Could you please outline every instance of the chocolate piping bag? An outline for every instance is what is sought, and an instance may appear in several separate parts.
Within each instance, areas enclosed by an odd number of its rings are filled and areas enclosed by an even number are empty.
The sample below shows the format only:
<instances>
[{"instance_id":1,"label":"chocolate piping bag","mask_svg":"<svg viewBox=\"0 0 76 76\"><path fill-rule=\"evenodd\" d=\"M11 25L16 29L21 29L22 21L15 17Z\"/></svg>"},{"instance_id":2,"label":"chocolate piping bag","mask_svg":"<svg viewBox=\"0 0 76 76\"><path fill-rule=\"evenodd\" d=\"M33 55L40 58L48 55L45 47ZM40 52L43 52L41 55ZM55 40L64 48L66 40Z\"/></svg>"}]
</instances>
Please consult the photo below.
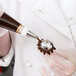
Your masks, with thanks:
<instances>
[{"instance_id":1,"label":"chocolate piping bag","mask_svg":"<svg viewBox=\"0 0 76 76\"><path fill-rule=\"evenodd\" d=\"M37 43L38 48L40 51L41 52L45 55L46 53L50 55L50 54L54 52L52 51L56 49L53 44L54 43L52 43L48 40L41 39L40 41L39 37L32 32L26 27L21 24L10 16L4 12L3 13L2 9L0 9L0 27L2 27L11 31L21 34L23 36L25 36L26 35L35 39L38 40L38 45Z\"/></svg>"}]
</instances>

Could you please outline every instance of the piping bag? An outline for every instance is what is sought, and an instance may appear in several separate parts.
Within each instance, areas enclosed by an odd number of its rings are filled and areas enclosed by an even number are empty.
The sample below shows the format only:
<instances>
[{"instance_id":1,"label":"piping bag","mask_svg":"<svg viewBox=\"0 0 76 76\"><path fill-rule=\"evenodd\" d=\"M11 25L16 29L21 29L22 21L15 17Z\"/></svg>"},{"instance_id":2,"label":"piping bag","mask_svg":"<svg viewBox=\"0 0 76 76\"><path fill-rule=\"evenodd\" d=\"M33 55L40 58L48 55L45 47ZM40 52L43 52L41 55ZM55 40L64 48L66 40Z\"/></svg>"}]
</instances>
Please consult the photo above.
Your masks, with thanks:
<instances>
[{"instance_id":1,"label":"piping bag","mask_svg":"<svg viewBox=\"0 0 76 76\"><path fill-rule=\"evenodd\" d=\"M50 54L54 52L52 51L56 49L53 44L54 43L52 43L48 40L41 39L40 41L39 37L28 29L27 26L24 26L20 23L7 14L0 8L0 27L2 27L11 31L21 34L22 36L26 36L25 35L33 38L37 40L38 40L38 45L37 43L38 48L40 51L41 52L45 55L46 53L50 55Z\"/></svg>"}]
</instances>

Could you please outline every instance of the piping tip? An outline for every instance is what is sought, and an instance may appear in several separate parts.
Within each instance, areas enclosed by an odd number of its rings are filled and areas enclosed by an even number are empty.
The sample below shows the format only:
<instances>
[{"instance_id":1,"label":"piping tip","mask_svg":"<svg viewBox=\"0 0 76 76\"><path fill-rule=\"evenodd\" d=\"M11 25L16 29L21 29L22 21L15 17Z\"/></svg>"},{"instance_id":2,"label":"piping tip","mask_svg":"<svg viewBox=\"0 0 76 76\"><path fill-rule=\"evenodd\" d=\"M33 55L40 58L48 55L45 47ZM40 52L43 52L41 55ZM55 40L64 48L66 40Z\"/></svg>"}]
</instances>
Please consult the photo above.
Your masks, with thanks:
<instances>
[{"instance_id":1,"label":"piping tip","mask_svg":"<svg viewBox=\"0 0 76 76\"><path fill-rule=\"evenodd\" d=\"M38 39L38 36L32 32L30 31L28 31L27 36L31 37L35 39Z\"/></svg>"}]
</instances>

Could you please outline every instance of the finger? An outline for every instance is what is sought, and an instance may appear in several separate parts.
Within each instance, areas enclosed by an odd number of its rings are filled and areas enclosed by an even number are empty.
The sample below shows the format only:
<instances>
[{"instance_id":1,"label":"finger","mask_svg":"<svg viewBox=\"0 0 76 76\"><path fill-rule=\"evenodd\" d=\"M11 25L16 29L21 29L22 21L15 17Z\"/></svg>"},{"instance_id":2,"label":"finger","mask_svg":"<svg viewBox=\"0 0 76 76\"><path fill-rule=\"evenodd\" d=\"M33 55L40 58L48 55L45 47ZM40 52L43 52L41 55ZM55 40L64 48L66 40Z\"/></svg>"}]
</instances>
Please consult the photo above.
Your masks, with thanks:
<instances>
[{"instance_id":1,"label":"finger","mask_svg":"<svg viewBox=\"0 0 76 76\"><path fill-rule=\"evenodd\" d=\"M53 72L54 72L54 76L71 76L67 74L61 69L55 65L54 65L50 67Z\"/></svg>"},{"instance_id":2,"label":"finger","mask_svg":"<svg viewBox=\"0 0 76 76\"><path fill-rule=\"evenodd\" d=\"M54 53L52 54L50 55L52 56L46 55L45 58L46 61L49 65L49 67L54 66L56 66L60 69L64 71L64 73L69 73L67 74L71 73L69 74L73 73L74 69L74 67L72 63L68 60L59 56Z\"/></svg>"},{"instance_id":3,"label":"finger","mask_svg":"<svg viewBox=\"0 0 76 76\"><path fill-rule=\"evenodd\" d=\"M62 49L57 49L60 51L55 51L57 54L60 54L64 56L65 57L69 58L70 57L76 59L76 48L68 48L61 50ZM59 53L57 53L57 52L58 52Z\"/></svg>"},{"instance_id":4,"label":"finger","mask_svg":"<svg viewBox=\"0 0 76 76\"><path fill-rule=\"evenodd\" d=\"M70 76L66 74L56 66L51 66L51 70L53 71L48 72L48 70L46 70L43 66L41 69L41 76Z\"/></svg>"},{"instance_id":5,"label":"finger","mask_svg":"<svg viewBox=\"0 0 76 76\"><path fill-rule=\"evenodd\" d=\"M68 60L69 60L74 64L72 65L76 66L76 48L66 48L68 49L64 49L64 53L67 53L64 55L68 54L67 57L68 55Z\"/></svg>"},{"instance_id":6,"label":"finger","mask_svg":"<svg viewBox=\"0 0 76 76\"><path fill-rule=\"evenodd\" d=\"M60 55L59 56L66 59L67 60L71 61L71 62L75 68L76 66L76 48L68 48L63 50L59 49L59 51L55 51L56 55Z\"/></svg>"},{"instance_id":7,"label":"finger","mask_svg":"<svg viewBox=\"0 0 76 76\"><path fill-rule=\"evenodd\" d=\"M43 67L41 67L41 76L49 76L47 73L45 68Z\"/></svg>"}]
</instances>

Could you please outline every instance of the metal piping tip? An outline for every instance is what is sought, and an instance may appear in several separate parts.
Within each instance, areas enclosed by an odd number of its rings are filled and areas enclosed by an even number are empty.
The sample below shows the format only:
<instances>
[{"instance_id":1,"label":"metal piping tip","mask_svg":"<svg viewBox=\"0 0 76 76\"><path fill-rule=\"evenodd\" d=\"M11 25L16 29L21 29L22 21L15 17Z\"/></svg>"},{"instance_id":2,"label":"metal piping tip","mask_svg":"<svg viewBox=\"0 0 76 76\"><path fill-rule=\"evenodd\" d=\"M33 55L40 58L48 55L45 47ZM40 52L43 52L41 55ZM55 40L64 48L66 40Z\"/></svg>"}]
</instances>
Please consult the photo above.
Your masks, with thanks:
<instances>
[{"instance_id":1,"label":"metal piping tip","mask_svg":"<svg viewBox=\"0 0 76 76\"><path fill-rule=\"evenodd\" d=\"M37 38L39 37L30 31L28 31L27 36L31 37L35 39L39 39Z\"/></svg>"}]
</instances>

